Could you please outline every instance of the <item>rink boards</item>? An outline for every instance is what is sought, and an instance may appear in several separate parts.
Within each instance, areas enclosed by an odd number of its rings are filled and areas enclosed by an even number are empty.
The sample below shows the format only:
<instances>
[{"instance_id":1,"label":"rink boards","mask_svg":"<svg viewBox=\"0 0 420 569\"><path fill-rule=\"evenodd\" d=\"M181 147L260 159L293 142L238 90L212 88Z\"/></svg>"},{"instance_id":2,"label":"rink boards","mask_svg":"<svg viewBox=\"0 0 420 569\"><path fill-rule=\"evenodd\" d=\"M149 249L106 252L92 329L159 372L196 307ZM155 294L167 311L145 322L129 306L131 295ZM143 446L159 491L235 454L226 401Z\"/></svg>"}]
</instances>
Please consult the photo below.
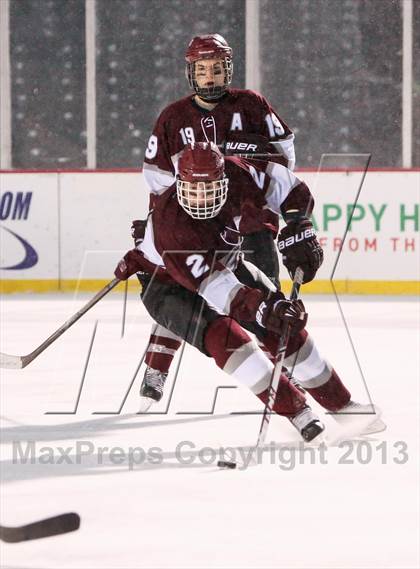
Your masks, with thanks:
<instances>
[{"instance_id":1,"label":"rink boards","mask_svg":"<svg viewBox=\"0 0 420 569\"><path fill-rule=\"evenodd\" d=\"M118 260L132 245L130 234L131 221L146 216L148 209L148 193L141 171L103 172L0 172L0 266L1 292L75 290L96 290L113 277L113 270ZM363 171L302 172L297 174L311 187L316 203L312 219L325 253L325 260L314 282L305 286L306 292L323 293L339 292L357 294L415 294L419 289L419 205L420 171L369 171L365 177ZM134 279L129 287L138 287ZM285 289L288 280L284 270Z\"/></svg>"}]
</instances>

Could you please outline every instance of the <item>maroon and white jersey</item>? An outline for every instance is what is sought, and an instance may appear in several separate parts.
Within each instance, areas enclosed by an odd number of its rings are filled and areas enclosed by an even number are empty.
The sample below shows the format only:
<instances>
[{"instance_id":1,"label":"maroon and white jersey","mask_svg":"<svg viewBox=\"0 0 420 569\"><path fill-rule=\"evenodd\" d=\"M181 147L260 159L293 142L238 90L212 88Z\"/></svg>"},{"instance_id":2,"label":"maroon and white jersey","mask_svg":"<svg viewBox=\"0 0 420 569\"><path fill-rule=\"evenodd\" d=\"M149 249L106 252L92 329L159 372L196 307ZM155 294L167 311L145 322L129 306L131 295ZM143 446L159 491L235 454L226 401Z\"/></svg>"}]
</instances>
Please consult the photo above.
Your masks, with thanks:
<instances>
[{"instance_id":1,"label":"maroon and white jersey","mask_svg":"<svg viewBox=\"0 0 420 569\"><path fill-rule=\"evenodd\" d=\"M272 152L278 152L285 157L284 163L292 170L295 162L294 135L286 124L276 113L262 95L250 90L229 89L213 110L206 110L195 103L193 94L171 104L163 110L157 121L147 146L143 168L144 175L152 195L160 195L173 184L177 169L177 163L180 153L187 144L194 142L213 142L220 147L235 134L263 135L275 147ZM242 153L249 151L246 143L240 142L232 150Z\"/></svg>"},{"instance_id":2,"label":"maroon and white jersey","mask_svg":"<svg viewBox=\"0 0 420 569\"><path fill-rule=\"evenodd\" d=\"M278 214L293 209L309 214L313 206L313 199L307 186L285 167L277 163L258 160L248 160L237 157L226 157L225 162L225 173L229 180L228 198L220 212L215 218L200 220L194 219L185 212L178 202L175 183L156 200L155 207L148 221L144 240L138 248L144 260L143 269L161 280L177 283L192 291L197 292L212 306L222 313L229 314L231 301L243 286L233 273L237 265L243 235L255 230L254 208L269 210Z\"/></svg>"}]
</instances>

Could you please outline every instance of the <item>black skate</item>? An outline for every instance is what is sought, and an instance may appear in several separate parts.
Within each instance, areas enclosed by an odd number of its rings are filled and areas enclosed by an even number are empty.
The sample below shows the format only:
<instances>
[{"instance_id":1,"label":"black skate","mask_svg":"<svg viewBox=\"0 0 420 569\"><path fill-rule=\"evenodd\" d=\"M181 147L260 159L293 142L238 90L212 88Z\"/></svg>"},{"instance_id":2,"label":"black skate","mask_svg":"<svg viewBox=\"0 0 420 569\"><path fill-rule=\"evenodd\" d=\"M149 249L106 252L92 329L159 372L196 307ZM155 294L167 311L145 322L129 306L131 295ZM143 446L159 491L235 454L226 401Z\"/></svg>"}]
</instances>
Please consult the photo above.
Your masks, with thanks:
<instances>
[{"instance_id":1,"label":"black skate","mask_svg":"<svg viewBox=\"0 0 420 569\"><path fill-rule=\"evenodd\" d=\"M150 407L152 403L160 401L163 395L163 390L168 374L152 368L148 367L147 366L140 390L141 402L141 412L147 411Z\"/></svg>"},{"instance_id":2,"label":"black skate","mask_svg":"<svg viewBox=\"0 0 420 569\"><path fill-rule=\"evenodd\" d=\"M310 442L318 436L324 431L325 427L318 417L307 404L294 416L288 418L294 427L298 430L305 442Z\"/></svg>"}]
</instances>

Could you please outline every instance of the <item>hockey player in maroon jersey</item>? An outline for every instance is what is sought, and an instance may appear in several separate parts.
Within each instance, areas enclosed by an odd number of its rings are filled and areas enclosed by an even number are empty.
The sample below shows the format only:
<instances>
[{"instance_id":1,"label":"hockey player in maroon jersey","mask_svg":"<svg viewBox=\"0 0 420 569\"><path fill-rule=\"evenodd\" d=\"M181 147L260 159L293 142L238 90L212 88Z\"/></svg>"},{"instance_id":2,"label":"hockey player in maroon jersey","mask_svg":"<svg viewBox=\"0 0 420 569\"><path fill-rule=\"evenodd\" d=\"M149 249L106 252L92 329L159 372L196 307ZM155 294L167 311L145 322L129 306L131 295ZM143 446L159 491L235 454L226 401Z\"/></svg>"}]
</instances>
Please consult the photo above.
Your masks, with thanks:
<instances>
[{"instance_id":1,"label":"hockey player in maroon jersey","mask_svg":"<svg viewBox=\"0 0 420 569\"><path fill-rule=\"evenodd\" d=\"M276 154L276 160L292 169L295 163L294 136L286 124L277 114L263 96L251 90L235 89L230 88L233 71L232 50L223 37L218 34L193 37L186 51L186 73L189 84L194 93L171 104L163 110L156 123L146 149L143 171L150 190L150 205L153 206L158 196L162 195L174 182L179 156L186 144L198 141L212 141L229 154L259 154L263 153ZM146 356L147 368L140 393L151 401L160 399L160 393L154 390L153 385L158 377L162 382L166 379L170 364L181 341L159 326L152 333ZM278 217L265 210L266 221L270 221L270 227L260 226L244 236L243 250L247 251L246 258L257 266L279 287L279 268L277 252L274 241L278 226ZM143 236L145 222L137 221L133 223L133 236L139 242Z\"/></svg>"},{"instance_id":2,"label":"hockey player in maroon jersey","mask_svg":"<svg viewBox=\"0 0 420 569\"><path fill-rule=\"evenodd\" d=\"M283 261L291 271L298 265L303 269L305 283L313 278L322 261L322 252L308 216L314 203L308 187L284 166L266 161L250 161L235 157L225 158L213 143L196 143L187 147L180 157L177 181L157 201L148 221L145 237L139 247L128 252L118 265L115 275L122 280L137 272L143 285L142 299L146 308L155 321L214 359L217 365L246 385L263 401L267 401L267 391L274 364L244 330L252 331L273 355L277 352L280 330L285 321L291 326L292 334L286 352L285 366L292 369L297 380L317 402L340 418L347 413L372 413L364 419L364 428L378 420L370 405L361 405L352 401L348 390L330 364L322 357L305 329L307 315L302 301L288 301L254 265L242 259L241 249L242 237L255 223L255 208L270 208L283 216L288 223L279 236L283 242ZM307 404L303 393L283 374L274 408L277 413L287 416L307 441L315 437L323 430L323 425Z\"/></svg>"},{"instance_id":3,"label":"hockey player in maroon jersey","mask_svg":"<svg viewBox=\"0 0 420 569\"><path fill-rule=\"evenodd\" d=\"M150 188L152 205L154 196L160 195L173 183L179 154L187 144L200 141L209 141L236 153L250 153L262 151L261 142L266 141L266 152L272 153L279 152L282 156L282 163L292 170L295 162L294 135L283 120L278 116L264 97L254 91L230 88L233 70L232 50L219 34L194 37L186 52L188 82L195 93L168 105L159 116L147 146L143 168L145 178ZM259 145L252 141L253 135L257 136ZM242 142L236 139L237 135L244 135ZM246 143L247 136L251 140Z\"/></svg>"}]
</instances>

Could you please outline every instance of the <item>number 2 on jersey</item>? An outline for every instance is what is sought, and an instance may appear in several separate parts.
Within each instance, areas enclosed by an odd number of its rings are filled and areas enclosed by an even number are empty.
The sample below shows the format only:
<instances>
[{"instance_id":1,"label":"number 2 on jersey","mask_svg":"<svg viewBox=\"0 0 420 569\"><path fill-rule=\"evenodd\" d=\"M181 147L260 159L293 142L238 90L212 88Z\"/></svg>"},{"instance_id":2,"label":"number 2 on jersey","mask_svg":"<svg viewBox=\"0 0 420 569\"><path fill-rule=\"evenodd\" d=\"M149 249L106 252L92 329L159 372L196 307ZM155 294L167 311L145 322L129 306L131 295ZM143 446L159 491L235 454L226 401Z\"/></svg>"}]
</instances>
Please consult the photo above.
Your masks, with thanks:
<instances>
[{"instance_id":1,"label":"number 2 on jersey","mask_svg":"<svg viewBox=\"0 0 420 569\"><path fill-rule=\"evenodd\" d=\"M191 272L195 278L198 278L211 268L204 262L204 255L197 254L193 254L188 256L186 260L186 264L191 268Z\"/></svg>"}]
</instances>

